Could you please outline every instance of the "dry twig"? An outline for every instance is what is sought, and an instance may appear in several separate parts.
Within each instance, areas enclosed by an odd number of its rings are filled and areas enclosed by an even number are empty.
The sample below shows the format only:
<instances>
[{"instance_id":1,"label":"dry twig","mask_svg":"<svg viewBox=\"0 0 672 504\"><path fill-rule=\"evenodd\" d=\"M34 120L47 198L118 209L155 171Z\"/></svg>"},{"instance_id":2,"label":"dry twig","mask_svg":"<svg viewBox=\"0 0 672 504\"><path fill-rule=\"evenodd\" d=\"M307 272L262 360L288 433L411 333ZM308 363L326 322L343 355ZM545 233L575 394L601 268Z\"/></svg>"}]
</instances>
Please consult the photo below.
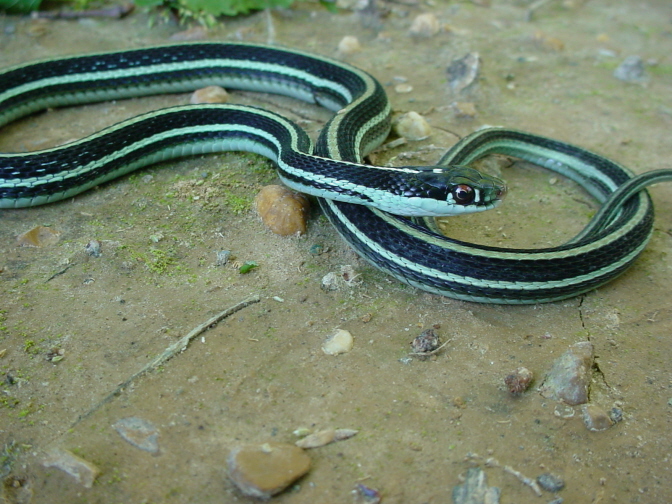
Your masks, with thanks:
<instances>
[{"instance_id":1,"label":"dry twig","mask_svg":"<svg viewBox=\"0 0 672 504\"><path fill-rule=\"evenodd\" d=\"M250 305L260 301L259 295L253 295L219 313L196 327L186 335L166 348L161 354L138 371L134 373L120 384L104 398L86 412L79 416L72 426L73 427L90 416L100 408L118 395L134 381L138 378L162 365L177 354L185 350L190 342L190 341L225 318Z\"/></svg>"}]
</instances>

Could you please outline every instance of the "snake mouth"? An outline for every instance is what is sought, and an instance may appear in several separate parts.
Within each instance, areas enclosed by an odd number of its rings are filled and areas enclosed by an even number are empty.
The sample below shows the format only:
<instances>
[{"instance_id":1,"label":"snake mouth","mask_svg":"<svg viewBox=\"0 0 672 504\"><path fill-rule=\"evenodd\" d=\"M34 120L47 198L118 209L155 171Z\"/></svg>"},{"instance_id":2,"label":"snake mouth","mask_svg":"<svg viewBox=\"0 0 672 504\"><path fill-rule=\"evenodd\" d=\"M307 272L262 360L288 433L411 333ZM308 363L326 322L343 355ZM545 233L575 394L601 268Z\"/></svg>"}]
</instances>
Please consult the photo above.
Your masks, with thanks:
<instances>
[{"instance_id":1,"label":"snake mouth","mask_svg":"<svg viewBox=\"0 0 672 504\"><path fill-rule=\"evenodd\" d=\"M499 201L503 200L506 196L508 192L508 188L506 185L502 185L496 190L495 195L495 201Z\"/></svg>"}]
</instances>

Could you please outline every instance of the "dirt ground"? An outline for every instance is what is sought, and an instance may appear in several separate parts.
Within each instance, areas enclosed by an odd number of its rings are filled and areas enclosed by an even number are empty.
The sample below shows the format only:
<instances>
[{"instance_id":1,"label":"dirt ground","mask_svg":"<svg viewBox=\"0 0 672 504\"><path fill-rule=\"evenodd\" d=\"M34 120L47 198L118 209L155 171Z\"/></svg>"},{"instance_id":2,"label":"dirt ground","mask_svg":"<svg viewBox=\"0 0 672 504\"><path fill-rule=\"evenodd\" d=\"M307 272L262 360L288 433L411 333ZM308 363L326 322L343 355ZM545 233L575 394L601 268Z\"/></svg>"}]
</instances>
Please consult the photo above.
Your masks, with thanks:
<instances>
[{"instance_id":1,"label":"dirt ground","mask_svg":"<svg viewBox=\"0 0 672 504\"><path fill-rule=\"evenodd\" d=\"M3 210L0 215L0 391L0 438L4 501L12 503L124 503L248 502L226 478L225 461L230 447L243 442L294 441L294 429L352 428L360 433L352 439L311 450L312 470L298 484L272 500L281 503L350 502L357 482L379 490L385 503L445 503L469 466L481 464L491 485L501 487L501 503L550 502L559 496L569 503L672 503L672 339L672 184L650 189L656 206L655 232L648 247L629 272L601 289L568 301L532 306L497 306L456 301L410 289L361 261L315 209L306 236L286 239L266 231L250 204L260 186L276 181L271 162L249 154L227 153L156 165L63 202L30 209ZM297 3L292 9L228 20L207 34L207 39L270 42L335 57L342 37L357 36L363 50L344 59L372 73L386 86L396 114L412 110L424 115L435 131L431 138L377 154L377 163L404 154L419 164L431 164L459 137L485 124L512 127L571 142L615 159L636 172L670 167L672 115L672 6L668 0L550 1L527 18L523 1L387 3L378 17L343 9L334 15L315 3ZM496 211L450 221L451 236L509 247L546 246L566 241L585 224L596 205L572 184L530 165L518 163L501 170L510 187L506 202ZM0 17L0 67L58 55L163 44L181 28L171 23L150 27L145 12L121 20L37 21L22 17ZM559 405L541 396L534 388L516 399L506 392L502 378L520 365L534 370L538 386L556 358L573 342L592 341L596 356L590 400L606 409L621 408L624 420L603 432L588 431L577 407L572 418L557 416ZM50 111L2 128L0 152L34 150L81 137L140 112L187 102L189 95L171 95ZM261 299L198 336L186 349L157 370L136 379L105 402L114 389L200 323L255 293ZM288 99L234 91L233 101L260 104L296 119L314 135L330 114ZM97 466L102 472L91 489L61 471L43 466L46 452L65 448ZM139 417L157 426L160 451L154 455L125 442L111 425L125 417ZM477 84L457 95L448 88L446 69L451 61L475 50L482 61ZM540 498L518 478L467 454L491 457L533 479L546 471L561 476L567 485L556 495L545 491ZM409 341L433 325L447 345L433 360L408 359ZM59 242L42 248L17 247L17 236L38 225L59 231ZM332 358L320 350L325 338L341 327L356 338L352 352ZM646 80L629 84L613 77L615 68L630 54L645 61ZM351 264L360 276L354 284L328 293L320 288L323 275ZM420 13L435 13L443 29L428 39L408 36L412 21ZM458 117L453 102L474 103L475 117ZM93 258L84 251L91 239L102 242L102 256ZM219 250L231 250L233 260L226 266L215 265ZM259 266L244 276L232 264L255 261ZM398 83L411 84L411 92L395 92Z\"/></svg>"}]
</instances>

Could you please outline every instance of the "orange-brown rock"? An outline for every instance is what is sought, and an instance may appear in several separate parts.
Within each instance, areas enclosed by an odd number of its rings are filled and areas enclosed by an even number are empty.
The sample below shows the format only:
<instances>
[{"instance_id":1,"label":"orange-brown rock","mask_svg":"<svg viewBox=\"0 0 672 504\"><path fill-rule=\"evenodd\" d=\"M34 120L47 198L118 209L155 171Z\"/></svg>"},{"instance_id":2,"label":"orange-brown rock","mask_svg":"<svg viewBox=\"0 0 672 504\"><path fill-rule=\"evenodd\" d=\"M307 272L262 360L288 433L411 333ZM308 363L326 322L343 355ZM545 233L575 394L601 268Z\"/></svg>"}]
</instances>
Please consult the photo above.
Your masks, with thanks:
<instances>
[{"instance_id":1,"label":"orange-brown rock","mask_svg":"<svg viewBox=\"0 0 672 504\"><path fill-rule=\"evenodd\" d=\"M255 207L265 225L272 231L280 236L299 235L305 234L307 227L306 223L309 210L309 202L306 196L279 185L264 186L255 199Z\"/></svg>"}]
</instances>

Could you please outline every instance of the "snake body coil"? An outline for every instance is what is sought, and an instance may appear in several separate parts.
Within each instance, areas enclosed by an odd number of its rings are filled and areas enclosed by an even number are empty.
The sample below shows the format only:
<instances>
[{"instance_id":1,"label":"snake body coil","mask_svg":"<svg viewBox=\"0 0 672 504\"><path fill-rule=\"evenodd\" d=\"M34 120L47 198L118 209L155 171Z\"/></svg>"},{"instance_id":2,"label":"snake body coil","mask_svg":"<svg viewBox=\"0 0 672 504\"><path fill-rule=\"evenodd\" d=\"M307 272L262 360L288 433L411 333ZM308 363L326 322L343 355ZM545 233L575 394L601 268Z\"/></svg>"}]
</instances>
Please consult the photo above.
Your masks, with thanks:
<instances>
[{"instance_id":1,"label":"snake body coil","mask_svg":"<svg viewBox=\"0 0 672 504\"><path fill-rule=\"evenodd\" d=\"M301 52L252 44L226 43L193 43L62 58L16 66L0 71L0 126L46 108L173 92L183 92L209 85L285 94L337 112L322 130L314 149L307 134L292 122L273 112L239 105L202 105L175 107L144 114L67 145L37 152L0 154L0 208L31 206L67 198L148 164L180 156L227 150L249 150L276 160L281 179L292 188L318 196L324 212L343 238L365 259L404 282L422 289L459 299L495 303L537 303L567 298L596 288L623 272L644 249L652 233L653 207L645 186L672 178L672 170L661 170L634 177L629 170L599 155L559 141L512 130L493 128L470 134L449 150L436 167L361 167L362 157L381 143L389 132L390 105L381 85L367 73L341 62ZM476 245L454 240L436 233L432 225L419 225L399 215L431 216L486 210L498 204L506 190L498 179L482 175L465 165L493 152L525 159L577 181L604 205L585 230L567 244L547 249L508 249Z\"/></svg>"}]
</instances>

